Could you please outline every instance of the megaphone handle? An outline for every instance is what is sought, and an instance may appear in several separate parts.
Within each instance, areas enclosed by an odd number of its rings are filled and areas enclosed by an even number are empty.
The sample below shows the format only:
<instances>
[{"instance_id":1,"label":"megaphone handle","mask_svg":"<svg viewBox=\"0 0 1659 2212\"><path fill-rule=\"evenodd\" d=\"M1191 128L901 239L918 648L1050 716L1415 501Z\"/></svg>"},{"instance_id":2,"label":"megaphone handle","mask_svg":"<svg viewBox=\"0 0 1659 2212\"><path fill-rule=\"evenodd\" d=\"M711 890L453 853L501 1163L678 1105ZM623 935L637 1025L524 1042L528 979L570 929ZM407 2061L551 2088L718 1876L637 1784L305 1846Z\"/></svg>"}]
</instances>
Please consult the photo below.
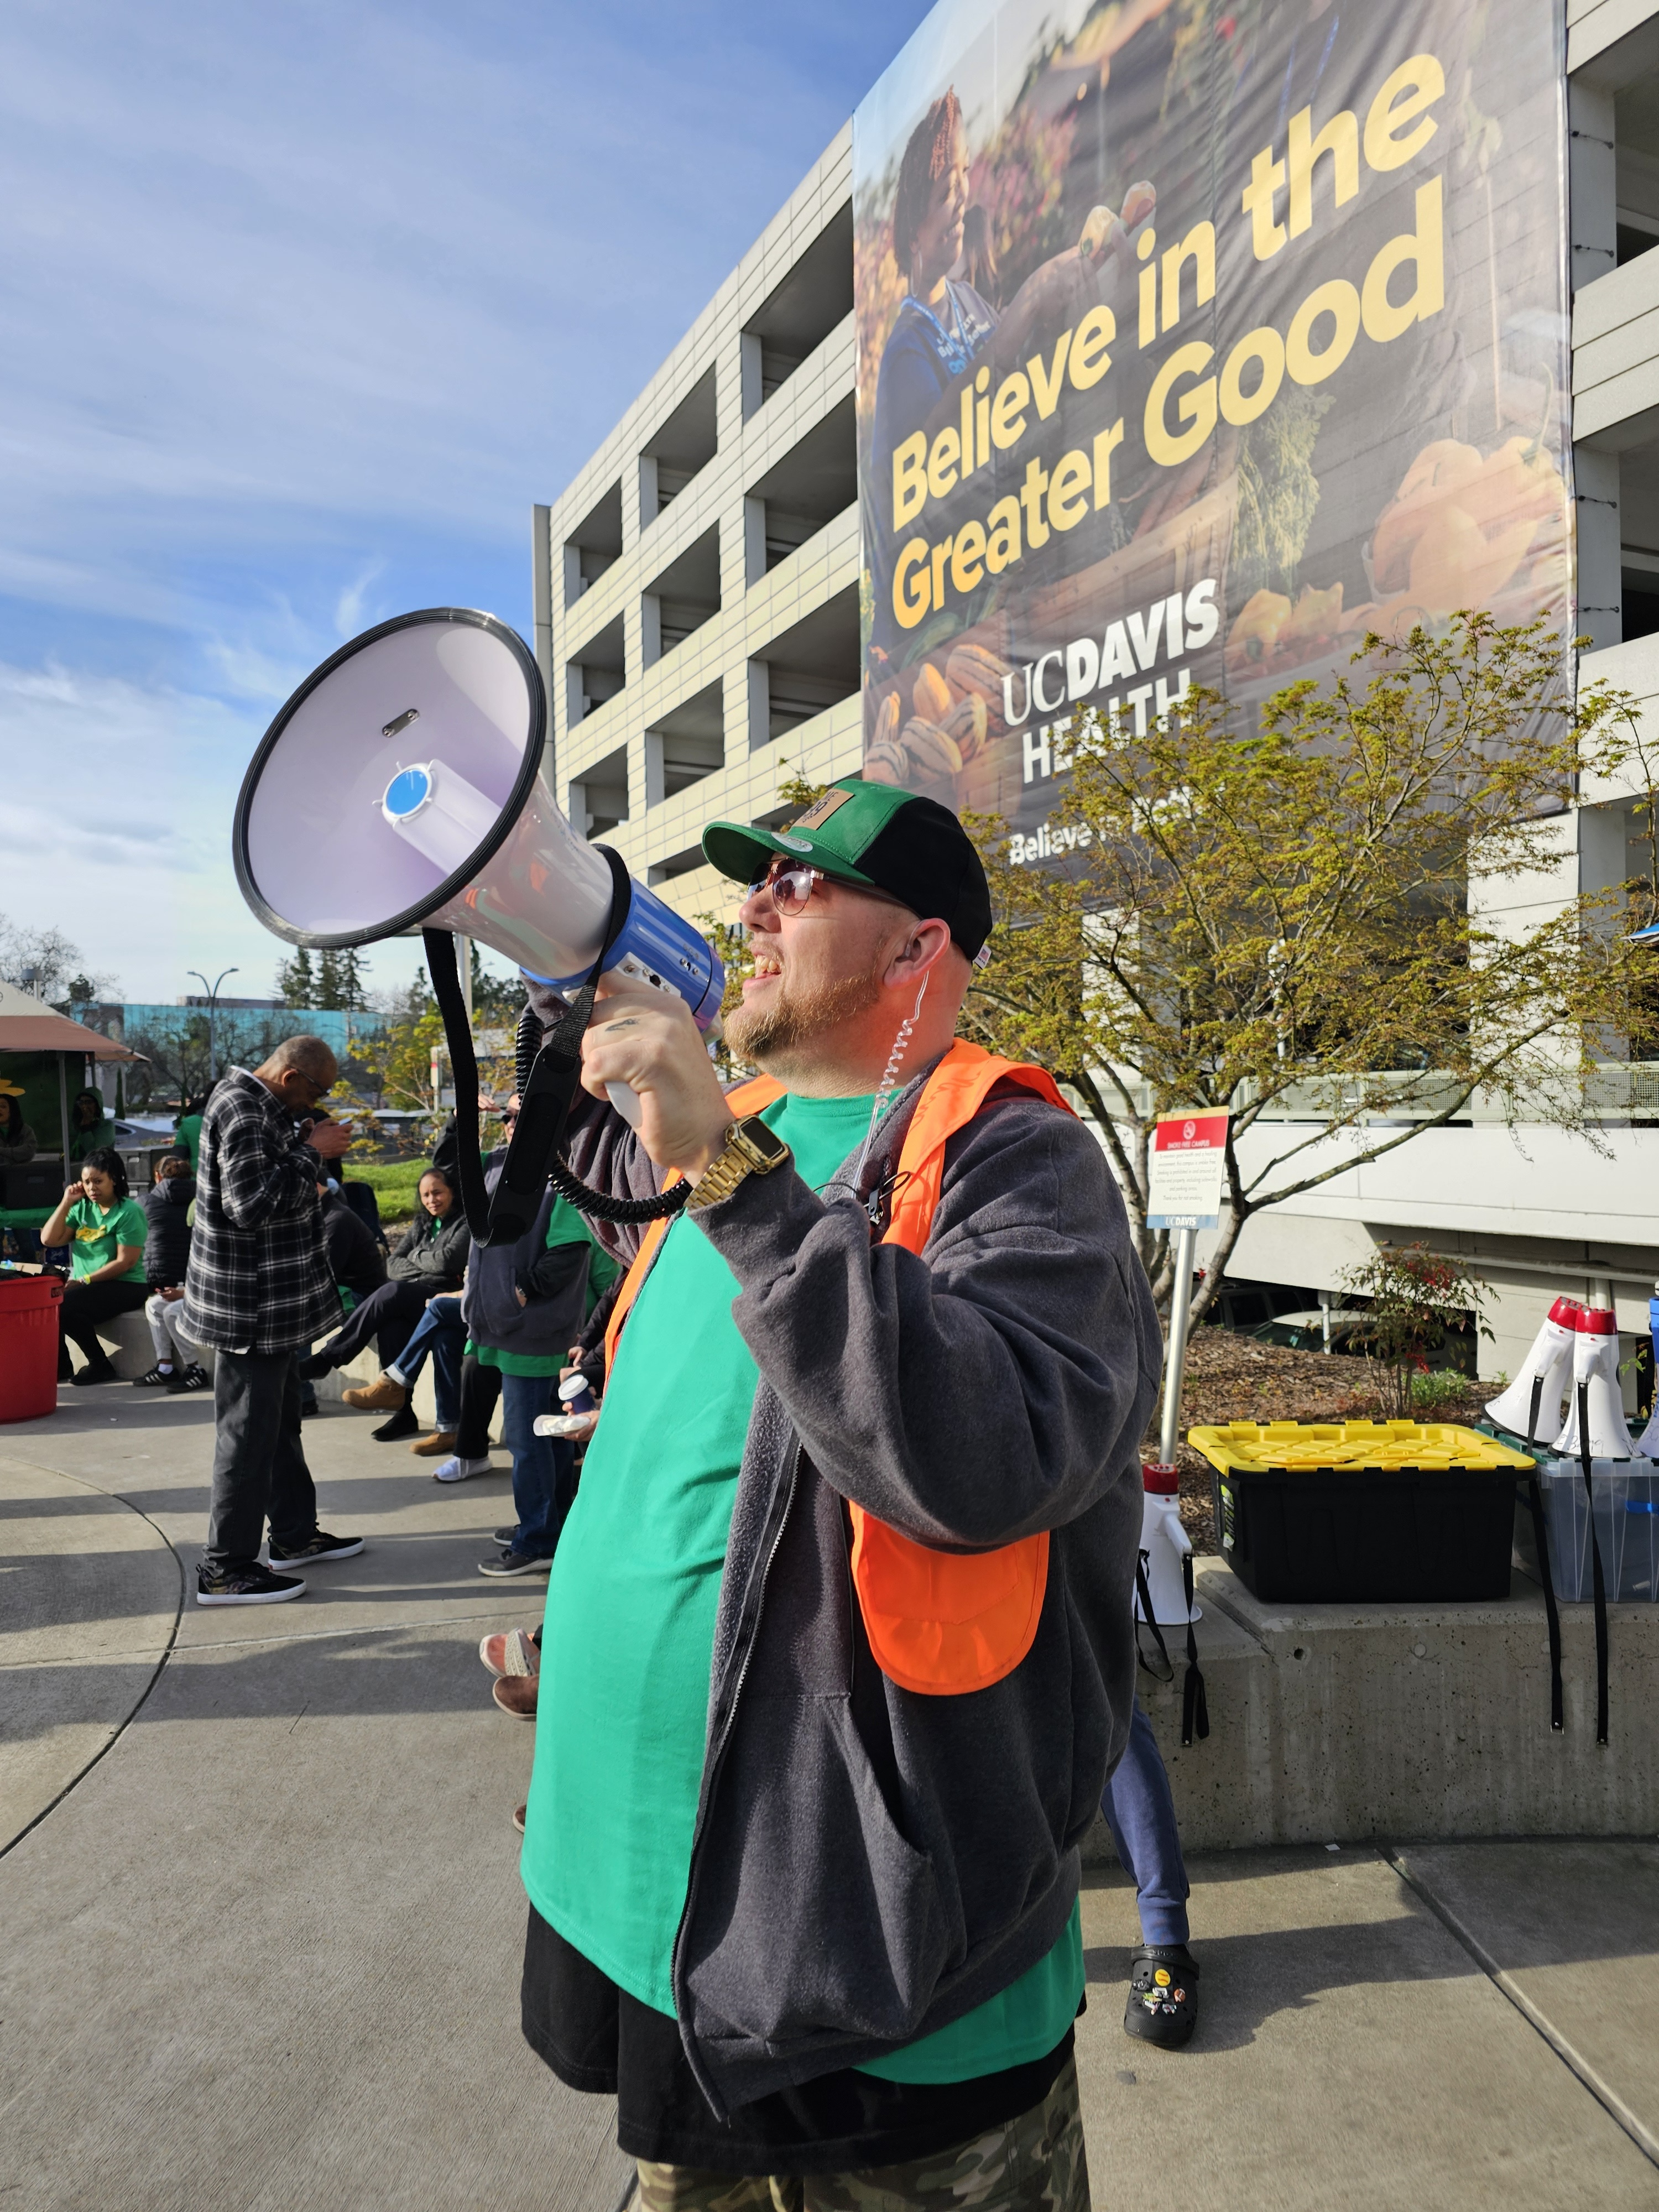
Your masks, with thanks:
<instances>
[{"instance_id":1,"label":"megaphone handle","mask_svg":"<svg viewBox=\"0 0 1659 2212\"><path fill-rule=\"evenodd\" d=\"M425 928L422 933L430 981L443 1020L455 1087L455 1119L459 1152L457 1165L464 1212L474 1237L482 1239L488 1228L489 1201L483 1182L479 1146L477 1069L470 1021L461 988L453 935L446 931Z\"/></svg>"}]
</instances>

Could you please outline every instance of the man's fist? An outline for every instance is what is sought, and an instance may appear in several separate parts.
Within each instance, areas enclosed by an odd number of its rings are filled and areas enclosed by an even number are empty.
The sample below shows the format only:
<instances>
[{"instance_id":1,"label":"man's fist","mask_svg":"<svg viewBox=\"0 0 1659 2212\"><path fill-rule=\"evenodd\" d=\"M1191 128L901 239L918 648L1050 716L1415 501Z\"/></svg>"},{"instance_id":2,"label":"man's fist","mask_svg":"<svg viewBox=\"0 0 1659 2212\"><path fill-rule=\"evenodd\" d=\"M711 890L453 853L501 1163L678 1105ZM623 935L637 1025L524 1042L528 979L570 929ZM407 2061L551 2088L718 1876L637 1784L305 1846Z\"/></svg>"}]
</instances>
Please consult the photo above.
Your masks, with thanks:
<instances>
[{"instance_id":1,"label":"man's fist","mask_svg":"<svg viewBox=\"0 0 1659 2212\"><path fill-rule=\"evenodd\" d=\"M678 995L604 978L583 1045L582 1083L593 1096L604 1097L609 1084L626 1084L640 1098L639 1134L652 1160L661 1168L676 1168L695 1181L720 1150L732 1118L702 1037L684 1000Z\"/></svg>"}]
</instances>

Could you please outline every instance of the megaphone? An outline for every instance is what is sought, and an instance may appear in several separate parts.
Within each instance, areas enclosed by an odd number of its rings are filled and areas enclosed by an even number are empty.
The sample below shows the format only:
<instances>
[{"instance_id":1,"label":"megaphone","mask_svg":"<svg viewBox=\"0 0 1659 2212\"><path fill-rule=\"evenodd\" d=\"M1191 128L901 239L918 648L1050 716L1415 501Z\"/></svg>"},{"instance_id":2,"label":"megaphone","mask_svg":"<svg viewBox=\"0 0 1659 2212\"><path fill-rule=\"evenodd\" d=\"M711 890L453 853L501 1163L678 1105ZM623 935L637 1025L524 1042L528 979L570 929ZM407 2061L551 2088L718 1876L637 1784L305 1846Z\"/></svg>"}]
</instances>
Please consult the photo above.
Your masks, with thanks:
<instances>
[{"instance_id":1,"label":"megaphone","mask_svg":"<svg viewBox=\"0 0 1659 2212\"><path fill-rule=\"evenodd\" d=\"M465 1200L476 1237L495 1243L518 1233L526 1197L532 1218L548 1177L535 1171L534 1154L553 1155L578 1073L580 1037L600 968L680 995L705 1030L720 1010L723 966L702 936L627 872L617 855L578 836L558 805L547 774L545 692L534 656L510 627L478 611L442 607L399 616L348 642L306 679L280 710L258 746L238 797L232 848L238 883L253 913L280 938L312 949L353 947L421 927L456 1070ZM476 1173L476 1073L449 932L474 937L576 1003L523 1081L520 1120L488 1230L476 1218L483 1200ZM629 1204L625 1218L666 1209L662 1200ZM611 1212L616 1204L584 1192L587 1211Z\"/></svg>"},{"instance_id":2,"label":"megaphone","mask_svg":"<svg viewBox=\"0 0 1659 2212\"><path fill-rule=\"evenodd\" d=\"M1160 1463L1143 1467L1144 1504L1139 1551L1146 1559L1145 1581L1151 1607L1149 1615L1138 1585L1134 1601L1135 1618L1162 1626L1187 1625L1201 1618L1201 1609L1188 1601L1185 1560L1193 1549L1180 1517L1177 1468Z\"/></svg>"},{"instance_id":3,"label":"megaphone","mask_svg":"<svg viewBox=\"0 0 1659 2212\"><path fill-rule=\"evenodd\" d=\"M1573 1355L1572 1387L1567 1420L1554 1445L1558 1455L1623 1460L1636 1456L1636 1449L1625 1420L1619 1376L1619 1340L1615 1316L1607 1309L1591 1307L1580 1309Z\"/></svg>"},{"instance_id":4,"label":"megaphone","mask_svg":"<svg viewBox=\"0 0 1659 2212\"><path fill-rule=\"evenodd\" d=\"M1577 1316L1583 1310L1579 1302L1565 1296L1555 1299L1514 1382L1485 1408L1494 1425L1534 1441L1549 1434L1559 1423L1561 1401L1569 1390Z\"/></svg>"}]
</instances>

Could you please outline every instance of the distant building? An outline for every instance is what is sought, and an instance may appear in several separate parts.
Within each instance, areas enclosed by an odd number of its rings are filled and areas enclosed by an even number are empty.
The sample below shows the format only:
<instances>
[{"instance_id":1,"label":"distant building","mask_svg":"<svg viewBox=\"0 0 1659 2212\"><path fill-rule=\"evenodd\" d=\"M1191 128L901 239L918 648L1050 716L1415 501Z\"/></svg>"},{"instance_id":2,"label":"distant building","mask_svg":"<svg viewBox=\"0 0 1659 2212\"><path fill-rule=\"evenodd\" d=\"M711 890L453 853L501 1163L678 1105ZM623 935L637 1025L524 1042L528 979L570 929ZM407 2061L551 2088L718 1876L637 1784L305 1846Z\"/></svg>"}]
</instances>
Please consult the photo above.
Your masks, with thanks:
<instances>
[{"instance_id":1,"label":"distant building","mask_svg":"<svg viewBox=\"0 0 1659 2212\"><path fill-rule=\"evenodd\" d=\"M166 1097L204 1090L208 1080L208 1007L204 997L171 1002L77 1002L70 1012L84 1025L139 1054L141 1060L118 1076L113 1062L99 1070L98 1082L111 1107L142 1105L154 1093ZM212 1023L214 1071L221 1074L231 1065L256 1065L283 1039L302 1032L320 1036L343 1064L352 1056L355 1046L384 1029L384 1016L367 1012L286 1007L280 1000L220 1000L215 1006Z\"/></svg>"}]
</instances>

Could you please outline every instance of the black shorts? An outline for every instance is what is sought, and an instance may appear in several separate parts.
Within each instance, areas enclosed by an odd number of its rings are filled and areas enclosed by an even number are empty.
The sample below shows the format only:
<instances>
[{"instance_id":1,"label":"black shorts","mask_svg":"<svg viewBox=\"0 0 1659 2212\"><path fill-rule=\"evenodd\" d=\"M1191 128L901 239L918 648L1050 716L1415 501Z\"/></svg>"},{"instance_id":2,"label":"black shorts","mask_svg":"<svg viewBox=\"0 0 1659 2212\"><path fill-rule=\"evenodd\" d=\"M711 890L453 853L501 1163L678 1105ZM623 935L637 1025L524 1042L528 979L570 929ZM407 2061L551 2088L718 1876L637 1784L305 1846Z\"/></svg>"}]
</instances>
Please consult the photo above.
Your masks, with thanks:
<instances>
[{"instance_id":1,"label":"black shorts","mask_svg":"<svg viewBox=\"0 0 1659 2212\"><path fill-rule=\"evenodd\" d=\"M530 1908L521 1993L523 2033L532 2047L560 2080L574 2089L617 2097L617 2145L626 2154L649 2161L744 2174L843 2172L928 2157L1030 2110L1047 2095L1072 2052L1073 2030L1040 2060L951 2084L904 2084L845 2069L742 2106L723 2124L714 2118L685 2058L676 2021L632 1998Z\"/></svg>"}]
</instances>

